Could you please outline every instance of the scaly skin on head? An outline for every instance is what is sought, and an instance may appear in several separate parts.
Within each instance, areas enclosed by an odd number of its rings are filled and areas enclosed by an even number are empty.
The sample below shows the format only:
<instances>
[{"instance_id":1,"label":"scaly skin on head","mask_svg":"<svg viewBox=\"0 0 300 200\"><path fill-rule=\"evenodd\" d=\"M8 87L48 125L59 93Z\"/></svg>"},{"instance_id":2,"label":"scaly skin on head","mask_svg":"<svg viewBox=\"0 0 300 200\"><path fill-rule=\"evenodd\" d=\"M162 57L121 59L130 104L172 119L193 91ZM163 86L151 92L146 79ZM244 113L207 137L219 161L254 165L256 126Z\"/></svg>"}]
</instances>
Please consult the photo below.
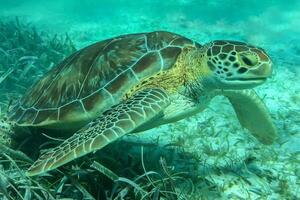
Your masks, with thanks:
<instances>
[{"instance_id":1,"label":"scaly skin on head","mask_svg":"<svg viewBox=\"0 0 300 200\"><path fill-rule=\"evenodd\" d=\"M233 41L227 41L214 41L205 45L202 49L205 53L205 62L201 62L201 68L209 68L212 73L211 76L205 77L203 81L205 88L218 89L243 89L252 88L265 82L267 78L271 76L272 70L272 64L271 60L264 50L260 48L249 45L245 43Z\"/></svg>"}]
</instances>

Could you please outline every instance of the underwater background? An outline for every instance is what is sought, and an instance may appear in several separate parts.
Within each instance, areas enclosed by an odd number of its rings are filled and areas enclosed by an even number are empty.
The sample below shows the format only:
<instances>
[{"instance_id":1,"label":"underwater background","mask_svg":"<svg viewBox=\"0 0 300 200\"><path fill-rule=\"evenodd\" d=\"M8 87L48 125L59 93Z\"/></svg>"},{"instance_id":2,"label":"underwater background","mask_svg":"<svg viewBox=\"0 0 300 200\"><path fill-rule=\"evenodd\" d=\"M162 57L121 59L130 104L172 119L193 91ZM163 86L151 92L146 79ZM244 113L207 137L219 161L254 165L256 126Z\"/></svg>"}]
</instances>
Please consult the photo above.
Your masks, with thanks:
<instances>
[{"instance_id":1,"label":"underwater background","mask_svg":"<svg viewBox=\"0 0 300 200\"><path fill-rule=\"evenodd\" d=\"M24 173L33 158L29 158L20 151L0 145L0 199L161 199L292 199L300 199L300 36L300 0L252 0L247 1L229 0L215 0L211 1L197 0L134 0L130 1L120 0L66 0L58 1L16 0L12 1L0 0L0 114L4 119L7 110L34 82L42 77L46 72L73 52L95 42L123 34L163 30L174 32L203 44L215 39L237 40L260 46L268 52L274 63L273 77L255 89L267 106L278 131L279 137L275 144L267 146L260 143L241 127L229 102L224 97L216 97L205 111L189 118L153 129L137 135L128 135L92 155L86 156L45 175L36 177L26 177ZM24 154L32 150L33 144L25 147ZM62 141L48 139L53 143ZM37 153L42 148L37 147Z\"/></svg>"}]
</instances>

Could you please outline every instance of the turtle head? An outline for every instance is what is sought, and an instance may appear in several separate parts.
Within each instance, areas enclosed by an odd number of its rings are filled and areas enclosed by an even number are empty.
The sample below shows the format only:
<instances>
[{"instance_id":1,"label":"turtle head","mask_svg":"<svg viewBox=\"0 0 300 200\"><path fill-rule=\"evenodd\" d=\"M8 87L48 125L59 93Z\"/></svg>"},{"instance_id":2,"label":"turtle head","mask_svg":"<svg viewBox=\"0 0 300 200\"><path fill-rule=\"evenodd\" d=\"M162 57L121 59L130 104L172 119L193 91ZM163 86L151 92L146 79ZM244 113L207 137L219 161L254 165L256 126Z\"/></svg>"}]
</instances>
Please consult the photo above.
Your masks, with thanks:
<instances>
[{"instance_id":1,"label":"turtle head","mask_svg":"<svg viewBox=\"0 0 300 200\"><path fill-rule=\"evenodd\" d=\"M272 70L272 63L269 57L263 49L241 42L221 40L217 40L219 41L214 41L207 44L203 47L206 59L207 68L212 72L206 81L208 85L215 89L241 89L252 88L265 82L267 78L271 76Z\"/></svg>"}]
</instances>

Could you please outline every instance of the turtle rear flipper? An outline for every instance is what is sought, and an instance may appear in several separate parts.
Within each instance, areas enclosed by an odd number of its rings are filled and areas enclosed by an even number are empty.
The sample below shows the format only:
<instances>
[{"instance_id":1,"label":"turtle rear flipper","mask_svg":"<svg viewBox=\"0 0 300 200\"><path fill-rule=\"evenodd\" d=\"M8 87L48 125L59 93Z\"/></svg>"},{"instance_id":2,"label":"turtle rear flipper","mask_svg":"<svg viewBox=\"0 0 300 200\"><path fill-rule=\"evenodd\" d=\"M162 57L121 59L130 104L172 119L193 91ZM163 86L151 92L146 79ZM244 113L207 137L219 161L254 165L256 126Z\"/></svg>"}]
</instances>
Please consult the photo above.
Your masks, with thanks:
<instances>
[{"instance_id":1,"label":"turtle rear flipper","mask_svg":"<svg viewBox=\"0 0 300 200\"><path fill-rule=\"evenodd\" d=\"M102 148L125 134L130 133L143 124L157 116L166 107L170 104L169 98L165 92L159 89L148 89L150 90L145 90L138 93L128 100L124 101L105 112L101 116L90 123L85 127L77 132L57 147L48 151L42 155L40 157L30 168L27 173L28 176L36 175L56 168L75 159L91 152L93 152Z\"/></svg>"},{"instance_id":2,"label":"turtle rear flipper","mask_svg":"<svg viewBox=\"0 0 300 200\"><path fill-rule=\"evenodd\" d=\"M272 144L277 137L277 132L267 108L263 102L255 92L255 91L250 89L248 90L234 90L224 91L224 95L228 98L232 105L235 111L241 125L249 130L258 140L264 144Z\"/></svg>"}]
</instances>

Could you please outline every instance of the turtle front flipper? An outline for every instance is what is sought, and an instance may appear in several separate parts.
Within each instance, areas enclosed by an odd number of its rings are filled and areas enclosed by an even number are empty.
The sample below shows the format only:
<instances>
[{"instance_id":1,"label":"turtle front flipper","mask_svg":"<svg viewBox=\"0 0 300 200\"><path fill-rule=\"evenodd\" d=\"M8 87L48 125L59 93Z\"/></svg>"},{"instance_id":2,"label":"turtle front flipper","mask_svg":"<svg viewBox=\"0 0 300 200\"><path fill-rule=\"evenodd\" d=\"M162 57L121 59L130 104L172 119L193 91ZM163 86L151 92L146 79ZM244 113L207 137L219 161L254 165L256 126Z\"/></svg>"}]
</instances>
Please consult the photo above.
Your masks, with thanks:
<instances>
[{"instance_id":1,"label":"turtle front flipper","mask_svg":"<svg viewBox=\"0 0 300 200\"><path fill-rule=\"evenodd\" d=\"M125 134L130 133L143 124L156 117L170 104L170 100L167 94L163 91L159 89L148 89L140 92L128 99L113 107L105 112L98 118L93 121L85 127L77 132L57 147L48 151L40 156L40 157L28 170L27 175L31 176L40 174L56 168L88 153L93 152L102 148Z\"/></svg>"},{"instance_id":2,"label":"turtle front flipper","mask_svg":"<svg viewBox=\"0 0 300 200\"><path fill-rule=\"evenodd\" d=\"M267 108L264 103L259 97L254 90L248 89L250 90L228 90L223 91L225 96L229 99L235 111L241 125L249 130L258 140L264 144L272 144L277 137L277 132Z\"/></svg>"}]
</instances>

